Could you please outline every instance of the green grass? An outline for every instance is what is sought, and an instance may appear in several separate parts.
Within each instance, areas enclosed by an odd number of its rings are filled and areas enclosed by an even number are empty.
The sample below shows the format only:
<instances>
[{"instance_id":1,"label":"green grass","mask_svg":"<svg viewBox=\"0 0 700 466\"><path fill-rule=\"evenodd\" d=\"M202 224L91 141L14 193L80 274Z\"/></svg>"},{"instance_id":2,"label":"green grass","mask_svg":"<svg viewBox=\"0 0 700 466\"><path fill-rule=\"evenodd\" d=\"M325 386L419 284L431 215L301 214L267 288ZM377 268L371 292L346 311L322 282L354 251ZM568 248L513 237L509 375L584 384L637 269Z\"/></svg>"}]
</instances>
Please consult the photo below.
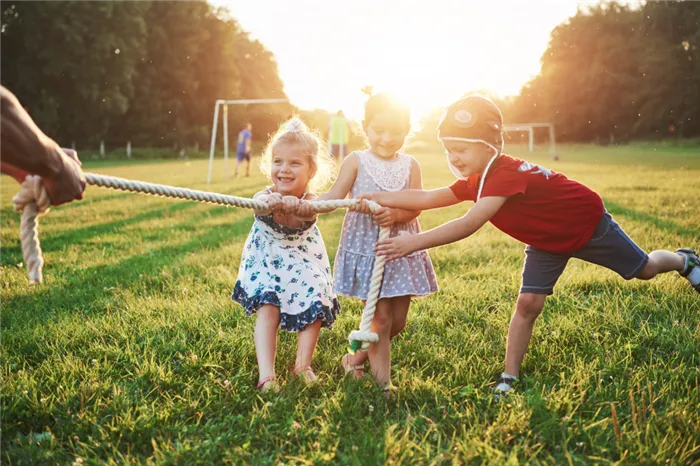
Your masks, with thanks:
<instances>
[{"instance_id":1,"label":"green grass","mask_svg":"<svg viewBox=\"0 0 700 466\"><path fill-rule=\"evenodd\" d=\"M41 217L40 236L46 262L43 285L28 286L18 238L19 214L12 211L10 200L18 188L8 177L1 180L2 352L2 464L73 464L78 457L86 464L148 463L167 464L519 464L700 464L700 298L675 273L647 282L625 282L610 271L572 260L536 325L518 393L502 404L492 402L489 385L502 369L506 332L518 290L524 247L488 225L470 239L431 252L442 291L412 304L407 328L392 344L396 396L387 402L372 382L343 379L338 368L348 332L358 325L361 303L344 298L342 314L333 331L322 332L313 365L324 383L307 389L289 376L296 349L296 335L281 333L277 364L282 394L262 397L254 390L257 373L252 335L254 324L230 298L242 247L252 222L252 212L89 187L84 201L57 208ZM552 163L544 153L527 154L516 147L509 152L565 173L599 191L615 218L643 249L700 247L700 148L559 146L560 161ZM246 196L254 194L266 181L258 171L249 179L225 180L219 158L212 186L206 186L207 160L86 163L87 170L128 178ZM453 181L439 147L431 145L415 149L429 189ZM332 259L335 254L344 212L324 216L319 223ZM424 230L463 214L470 205L422 213Z\"/></svg>"}]
</instances>

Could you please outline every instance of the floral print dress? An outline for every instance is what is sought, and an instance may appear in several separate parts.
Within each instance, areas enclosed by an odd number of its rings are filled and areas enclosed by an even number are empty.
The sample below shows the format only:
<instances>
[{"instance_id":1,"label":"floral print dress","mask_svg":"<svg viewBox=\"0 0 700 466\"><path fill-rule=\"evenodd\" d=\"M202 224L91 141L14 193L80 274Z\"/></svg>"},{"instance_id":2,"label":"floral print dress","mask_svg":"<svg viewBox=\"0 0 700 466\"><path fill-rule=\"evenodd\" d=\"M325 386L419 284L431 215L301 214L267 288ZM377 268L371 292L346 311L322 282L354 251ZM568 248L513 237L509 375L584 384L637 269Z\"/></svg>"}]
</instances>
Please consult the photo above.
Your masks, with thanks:
<instances>
[{"instance_id":1,"label":"floral print dress","mask_svg":"<svg viewBox=\"0 0 700 466\"><path fill-rule=\"evenodd\" d=\"M332 276L326 248L315 220L303 222L300 228L286 227L275 222L272 215L257 215L243 250L237 281L234 288L232 299L242 305L248 315L253 315L263 304L271 304L280 308L280 328L286 331L297 332L320 319L323 327L331 328L340 310L339 302L332 288Z\"/></svg>"}]
</instances>

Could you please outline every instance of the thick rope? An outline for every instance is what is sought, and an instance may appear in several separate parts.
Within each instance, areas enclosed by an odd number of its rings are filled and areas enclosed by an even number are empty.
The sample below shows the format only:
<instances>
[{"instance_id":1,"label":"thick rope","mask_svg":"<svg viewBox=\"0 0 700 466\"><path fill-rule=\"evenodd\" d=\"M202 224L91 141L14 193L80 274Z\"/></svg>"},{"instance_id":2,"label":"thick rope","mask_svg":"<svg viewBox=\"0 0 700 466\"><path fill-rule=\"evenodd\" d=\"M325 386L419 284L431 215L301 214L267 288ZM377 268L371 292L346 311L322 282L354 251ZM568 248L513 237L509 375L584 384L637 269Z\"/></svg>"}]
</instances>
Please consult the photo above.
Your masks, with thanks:
<instances>
[{"instance_id":1,"label":"thick rope","mask_svg":"<svg viewBox=\"0 0 700 466\"><path fill-rule=\"evenodd\" d=\"M349 339L350 344L348 349L351 354L357 351L367 351L371 343L376 343L378 340L378 335L370 330L381 288L386 257L375 255L375 260L372 275L370 281L370 287L364 309L361 322L358 330L350 332ZM390 233L390 228L386 227L380 227L378 238L378 242L388 238Z\"/></svg>"},{"instance_id":2,"label":"thick rope","mask_svg":"<svg viewBox=\"0 0 700 466\"><path fill-rule=\"evenodd\" d=\"M42 276L43 259L38 237L37 220L38 215L47 211L50 205L50 200L46 191L43 187L40 176L28 175L21 184L21 190L13 199L14 209L22 211L20 234L24 261L27 269L30 284L42 283Z\"/></svg>"},{"instance_id":3,"label":"thick rope","mask_svg":"<svg viewBox=\"0 0 700 466\"><path fill-rule=\"evenodd\" d=\"M49 198L38 176L28 176L22 184L22 189L13 199L15 209L23 211L20 233L24 258L28 271L30 283L41 283L43 261L38 236L38 225L37 212L41 213L47 210L50 204ZM84 173L87 183L96 186L141 193L251 209L264 210L268 205L264 202L247 198L149 183L90 173ZM384 256L376 256L367 300L364 308L359 330L351 332L349 339L351 352L368 350L370 343L378 342L378 334L369 331L376 308L383 276L385 260ZM347 208L357 204L357 199L344 200L312 201L311 205L317 210ZM379 240L388 238L390 229L382 226L379 232ZM382 207L369 200L369 209L373 212Z\"/></svg>"}]
</instances>

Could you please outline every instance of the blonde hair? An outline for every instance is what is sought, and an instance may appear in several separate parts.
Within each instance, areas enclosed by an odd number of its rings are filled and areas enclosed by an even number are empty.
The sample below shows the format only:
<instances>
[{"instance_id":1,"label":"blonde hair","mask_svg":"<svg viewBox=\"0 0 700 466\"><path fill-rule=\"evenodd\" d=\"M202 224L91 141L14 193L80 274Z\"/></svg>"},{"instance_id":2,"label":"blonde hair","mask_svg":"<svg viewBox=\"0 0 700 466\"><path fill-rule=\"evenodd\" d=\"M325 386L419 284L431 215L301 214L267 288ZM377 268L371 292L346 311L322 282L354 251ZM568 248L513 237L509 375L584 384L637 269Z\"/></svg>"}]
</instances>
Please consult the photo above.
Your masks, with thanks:
<instances>
[{"instance_id":1,"label":"blonde hair","mask_svg":"<svg viewBox=\"0 0 700 466\"><path fill-rule=\"evenodd\" d=\"M298 116L293 117L281 124L278 130L270 139L262 154L260 168L264 174L270 177L274 153L278 150L281 145L297 145L309 159L313 174L309 182L309 191L316 191L324 187L333 180L336 171L335 162L329 155L321 138L317 132L308 128Z\"/></svg>"}]
</instances>

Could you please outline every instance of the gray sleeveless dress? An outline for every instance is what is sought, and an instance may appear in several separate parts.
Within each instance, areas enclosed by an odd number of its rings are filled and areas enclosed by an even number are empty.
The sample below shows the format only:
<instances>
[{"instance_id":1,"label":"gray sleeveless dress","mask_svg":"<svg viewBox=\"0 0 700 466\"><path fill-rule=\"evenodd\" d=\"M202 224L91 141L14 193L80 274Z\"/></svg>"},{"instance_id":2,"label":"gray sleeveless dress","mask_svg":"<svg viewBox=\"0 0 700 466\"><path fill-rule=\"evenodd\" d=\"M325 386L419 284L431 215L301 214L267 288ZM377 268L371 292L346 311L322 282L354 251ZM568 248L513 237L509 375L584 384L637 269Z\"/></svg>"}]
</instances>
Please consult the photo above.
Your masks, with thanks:
<instances>
[{"instance_id":1,"label":"gray sleeveless dress","mask_svg":"<svg viewBox=\"0 0 700 466\"><path fill-rule=\"evenodd\" d=\"M379 226L374 222L373 215L348 211L344 219L340 242L334 264L334 291L340 295L361 299L367 299L372 271L375 259L374 247L379 234ZM380 298L404 296L425 296L438 290L437 281L431 260L426 250L421 250L404 257L387 262L385 266ZM400 191L409 187L411 163L413 159L410 155L398 153L398 158L390 161L379 158L368 150L350 154L359 158L359 167L357 176L351 191L353 198L363 193L378 191ZM397 223L391 226L390 237L397 236L400 232L405 231L415 234L422 232L417 218L406 222Z\"/></svg>"}]
</instances>

